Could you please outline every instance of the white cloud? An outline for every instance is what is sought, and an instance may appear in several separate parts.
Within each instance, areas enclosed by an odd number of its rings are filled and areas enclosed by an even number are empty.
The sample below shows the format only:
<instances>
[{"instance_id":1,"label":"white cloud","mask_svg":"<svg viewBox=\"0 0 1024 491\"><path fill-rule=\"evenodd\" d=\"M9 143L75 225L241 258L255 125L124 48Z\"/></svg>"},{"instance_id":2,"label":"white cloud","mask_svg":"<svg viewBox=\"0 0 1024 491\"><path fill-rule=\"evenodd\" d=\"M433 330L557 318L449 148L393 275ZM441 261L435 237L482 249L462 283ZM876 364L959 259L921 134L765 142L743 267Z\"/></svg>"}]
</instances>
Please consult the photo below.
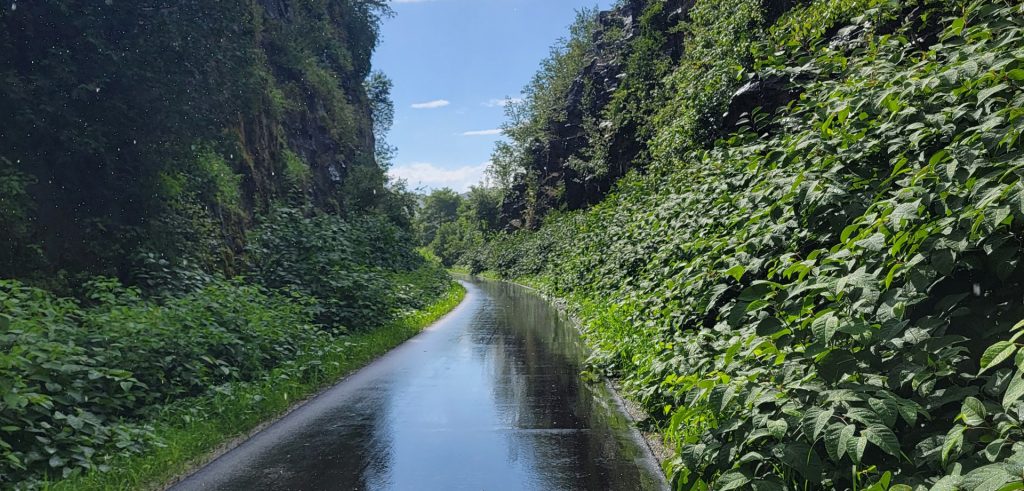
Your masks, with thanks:
<instances>
[{"instance_id":1,"label":"white cloud","mask_svg":"<svg viewBox=\"0 0 1024 491\"><path fill-rule=\"evenodd\" d=\"M478 165L470 165L454 168L442 168L434 164L425 162L413 162L408 164L392 167L389 171L389 176L393 179L404 179L408 181L410 188L424 187L428 189L436 189L446 187L451 188L457 192L466 192L471 185L476 185L483 180L485 171L490 163L486 162Z\"/></svg>"},{"instance_id":2,"label":"white cloud","mask_svg":"<svg viewBox=\"0 0 1024 491\"><path fill-rule=\"evenodd\" d=\"M521 103L524 100L521 98L506 98L502 99L491 99L488 101L481 104L487 107L505 107L511 104Z\"/></svg>"},{"instance_id":3,"label":"white cloud","mask_svg":"<svg viewBox=\"0 0 1024 491\"><path fill-rule=\"evenodd\" d=\"M500 129L490 129L486 130L467 131L462 133L461 136L483 136L500 135L503 131Z\"/></svg>"},{"instance_id":4,"label":"white cloud","mask_svg":"<svg viewBox=\"0 0 1024 491\"><path fill-rule=\"evenodd\" d=\"M434 100L420 103L415 103L410 106L414 109L432 109L444 107L450 105L450 101L441 99Z\"/></svg>"}]
</instances>

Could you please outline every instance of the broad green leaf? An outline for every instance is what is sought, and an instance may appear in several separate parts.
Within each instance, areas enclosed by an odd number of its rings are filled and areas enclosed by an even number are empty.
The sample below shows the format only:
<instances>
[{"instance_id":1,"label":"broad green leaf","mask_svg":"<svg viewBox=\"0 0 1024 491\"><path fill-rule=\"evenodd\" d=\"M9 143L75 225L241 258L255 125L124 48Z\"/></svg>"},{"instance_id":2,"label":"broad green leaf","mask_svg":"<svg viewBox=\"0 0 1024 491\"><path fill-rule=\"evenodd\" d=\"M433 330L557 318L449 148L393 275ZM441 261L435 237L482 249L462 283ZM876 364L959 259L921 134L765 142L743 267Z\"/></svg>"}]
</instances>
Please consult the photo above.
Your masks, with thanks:
<instances>
[{"instance_id":1,"label":"broad green leaf","mask_svg":"<svg viewBox=\"0 0 1024 491\"><path fill-rule=\"evenodd\" d=\"M863 433L869 441L887 453L897 457L900 455L900 445L897 437L893 431L887 427L879 425L875 425L866 429Z\"/></svg>"},{"instance_id":2,"label":"broad green leaf","mask_svg":"<svg viewBox=\"0 0 1024 491\"><path fill-rule=\"evenodd\" d=\"M952 273L955 262L955 256L953 251L948 249L940 249L933 252L931 256L931 262L936 271L943 275L948 275Z\"/></svg>"},{"instance_id":3,"label":"broad green leaf","mask_svg":"<svg viewBox=\"0 0 1024 491\"><path fill-rule=\"evenodd\" d=\"M857 372L858 366L857 359L847 351L841 350L832 350L825 358L821 360L819 367L819 373L825 380L832 381L837 381L845 375Z\"/></svg>"},{"instance_id":4,"label":"broad green leaf","mask_svg":"<svg viewBox=\"0 0 1024 491\"><path fill-rule=\"evenodd\" d=\"M801 423L803 432L813 441L817 440L820 434L828 424L834 413L834 409L823 410L816 408L811 408L805 415Z\"/></svg>"},{"instance_id":5,"label":"broad green leaf","mask_svg":"<svg viewBox=\"0 0 1024 491\"><path fill-rule=\"evenodd\" d=\"M871 398L868 402L871 407L881 418L885 426L890 427L894 425L899 414L899 408L895 399L885 399Z\"/></svg>"},{"instance_id":6,"label":"broad green leaf","mask_svg":"<svg viewBox=\"0 0 1024 491\"><path fill-rule=\"evenodd\" d=\"M978 103L980 104L993 95L1002 91L1009 87L1005 84L1000 84L983 90L979 92L978 97Z\"/></svg>"},{"instance_id":7,"label":"broad green leaf","mask_svg":"<svg viewBox=\"0 0 1024 491\"><path fill-rule=\"evenodd\" d=\"M960 488L960 483L962 480L962 476L944 476L935 483L928 491L958 491Z\"/></svg>"},{"instance_id":8,"label":"broad green leaf","mask_svg":"<svg viewBox=\"0 0 1024 491\"><path fill-rule=\"evenodd\" d=\"M49 459L48 463L51 468L61 468L67 463L66 460L57 455L52 455Z\"/></svg>"},{"instance_id":9,"label":"broad green leaf","mask_svg":"<svg viewBox=\"0 0 1024 491\"><path fill-rule=\"evenodd\" d=\"M956 36L961 35L964 29L966 24L966 20L962 17L955 19L951 24L949 28L952 34Z\"/></svg>"},{"instance_id":10,"label":"broad green leaf","mask_svg":"<svg viewBox=\"0 0 1024 491\"><path fill-rule=\"evenodd\" d=\"M724 411L730 405L728 404L732 402L732 398L736 397L736 386L730 383L731 384L726 385L725 390L722 394L722 400L718 408L720 411Z\"/></svg>"},{"instance_id":11,"label":"broad green leaf","mask_svg":"<svg viewBox=\"0 0 1024 491\"><path fill-rule=\"evenodd\" d=\"M865 491L886 491L889 489L889 485L891 481L892 476L891 472L888 471L883 474L879 480L870 486L865 489Z\"/></svg>"},{"instance_id":12,"label":"broad green leaf","mask_svg":"<svg viewBox=\"0 0 1024 491\"><path fill-rule=\"evenodd\" d=\"M847 425L840 423L836 423L831 425L825 430L824 439L825 448L832 460L836 461L840 460L846 451L846 441L854 434L855 428L853 425Z\"/></svg>"},{"instance_id":13,"label":"broad green leaf","mask_svg":"<svg viewBox=\"0 0 1024 491\"><path fill-rule=\"evenodd\" d=\"M865 436L860 436L858 437L851 437L847 442L846 450L852 460L856 463L861 463L868 441Z\"/></svg>"},{"instance_id":14,"label":"broad green leaf","mask_svg":"<svg viewBox=\"0 0 1024 491\"><path fill-rule=\"evenodd\" d=\"M989 462L994 462L998 459L1001 452L1006 443L1005 439L1001 438L993 441L986 446L983 452L983 454Z\"/></svg>"},{"instance_id":15,"label":"broad green leaf","mask_svg":"<svg viewBox=\"0 0 1024 491\"><path fill-rule=\"evenodd\" d=\"M820 316L812 322L811 329L815 336L815 340L822 343L826 343L832 339L839 327L839 320L830 312Z\"/></svg>"},{"instance_id":16,"label":"broad green leaf","mask_svg":"<svg viewBox=\"0 0 1024 491\"><path fill-rule=\"evenodd\" d=\"M1014 354L1018 347L1014 343L1007 341L999 341L990 346L981 356L979 375L994 366L1005 360Z\"/></svg>"},{"instance_id":17,"label":"broad green leaf","mask_svg":"<svg viewBox=\"0 0 1024 491\"><path fill-rule=\"evenodd\" d=\"M736 265L731 268L724 273L732 277L737 281L740 281L746 269L743 265Z\"/></svg>"},{"instance_id":18,"label":"broad green leaf","mask_svg":"<svg viewBox=\"0 0 1024 491\"><path fill-rule=\"evenodd\" d=\"M725 473L715 480L715 489L723 491L738 489L746 485L750 482L750 477L741 471L734 470Z\"/></svg>"},{"instance_id":19,"label":"broad green leaf","mask_svg":"<svg viewBox=\"0 0 1024 491\"><path fill-rule=\"evenodd\" d=\"M869 427L874 426L884 426L884 423L881 417L873 411L869 409L857 407L853 407L847 411L846 416Z\"/></svg>"},{"instance_id":20,"label":"broad green leaf","mask_svg":"<svg viewBox=\"0 0 1024 491\"><path fill-rule=\"evenodd\" d=\"M919 411L919 407L915 404L911 403L898 403L898 409L901 416L906 422L912 426L916 424Z\"/></svg>"},{"instance_id":21,"label":"broad green leaf","mask_svg":"<svg viewBox=\"0 0 1024 491\"><path fill-rule=\"evenodd\" d=\"M947 432L942 448L941 457L943 463L948 463L951 459L955 459L959 454L963 445L963 437L965 426L957 424Z\"/></svg>"},{"instance_id":22,"label":"broad green leaf","mask_svg":"<svg viewBox=\"0 0 1024 491\"><path fill-rule=\"evenodd\" d=\"M920 201L913 201L915 202L903 203L896 206L890 216L890 222L892 226L897 228L901 227L903 221L912 221L918 218L918 209L920 205Z\"/></svg>"},{"instance_id":23,"label":"broad green leaf","mask_svg":"<svg viewBox=\"0 0 1024 491\"><path fill-rule=\"evenodd\" d=\"M815 450L812 446L802 442L790 442L781 445L783 455L781 458L782 462L796 470L805 479L813 483L817 483L821 481L822 468L822 461Z\"/></svg>"},{"instance_id":24,"label":"broad green leaf","mask_svg":"<svg viewBox=\"0 0 1024 491\"><path fill-rule=\"evenodd\" d=\"M886 243L884 234L877 233L861 240L856 243L858 246L870 251L879 251L883 249Z\"/></svg>"},{"instance_id":25,"label":"broad green leaf","mask_svg":"<svg viewBox=\"0 0 1024 491\"><path fill-rule=\"evenodd\" d=\"M753 491L785 491L787 488L780 483L773 481L765 479L759 479L751 482L750 485L750 489Z\"/></svg>"},{"instance_id":26,"label":"broad green leaf","mask_svg":"<svg viewBox=\"0 0 1024 491\"><path fill-rule=\"evenodd\" d=\"M1002 464L989 464L972 471L963 476L962 487L974 491L998 491L1001 487L1009 482L1014 477L1005 470Z\"/></svg>"},{"instance_id":27,"label":"broad green leaf","mask_svg":"<svg viewBox=\"0 0 1024 491\"><path fill-rule=\"evenodd\" d=\"M1009 409L1012 405L1022 397L1024 397L1024 379L1021 378L1021 371L1017 370L1013 375L1007 388L1002 401L1002 404L1005 409Z\"/></svg>"},{"instance_id":28,"label":"broad green leaf","mask_svg":"<svg viewBox=\"0 0 1024 491\"><path fill-rule=\"evenodd\" d=\"M863 226L859 224L851 224L844 228L840 235L840 241L845 243L853 234Z\"/></svg>"},{"instance_id":29,"label":"broad green leaf","mask_svg":"<svg viewBox=\"0 0 1024 491\"><path fill-rule=\"evenodd\" d=\"M788 429L788 425L785 419L779 419L777 420L769 420L767 424L768 430L770 434L774 437L778 439L782 439L785 435Z\"/></svg>"},{"instance_id":30,"label":"broad green leaf","mask_svg":"<svg viewBox=\"0 0 1024 491\"><path fill-rule=\"evenodd\" d=\"M962 404L961 412L961 416L967 426L977 426L983 424L986 418L987 412L982 402L974 397L967 397Z\"/></svg>"}]
</instances>

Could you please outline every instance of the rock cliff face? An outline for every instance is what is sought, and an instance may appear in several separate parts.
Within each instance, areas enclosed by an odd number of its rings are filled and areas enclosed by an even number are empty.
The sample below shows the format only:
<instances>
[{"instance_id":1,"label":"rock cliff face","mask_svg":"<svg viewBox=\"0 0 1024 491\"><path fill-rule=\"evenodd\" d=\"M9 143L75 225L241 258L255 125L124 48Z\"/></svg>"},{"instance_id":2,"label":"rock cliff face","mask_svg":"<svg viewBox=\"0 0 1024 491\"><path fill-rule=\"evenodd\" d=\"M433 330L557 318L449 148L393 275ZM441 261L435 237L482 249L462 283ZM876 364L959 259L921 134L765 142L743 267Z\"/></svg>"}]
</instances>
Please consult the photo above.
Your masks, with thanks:
<instances>
[{"instance_id":1,"label":"rock cliff face","mask_svg":"<svg viewBox=\"0 0 1024 491\"><path fill-rule=\"evenodd\" d=\"M8 185L0 185L0 203L19 203L0 213L0 228L19 232L0 239L0 277L54 276L57 271L129 277L141 253L205 264L207 269L230 270L231 258L242 249L247 228L275 201L342 213L373 205L365 197L383 194L384 172L375 162L372 114L364 86L377 36L378 7L363 1L302 2L295 0L172 2L163 7L140 7L130 2L20 2L0 10L0 106L0 174Z\"/></svg>"},{"instance_id":2,"label":"rock cliff face","mask_svg":"<svg viewBox=\"0 0 1024 491\"><path fill-rule=\"evenodd\" d=\"M325 12L311 12L294 0L261 0L267 21L271 26L264 46L268 54L269 68L279 86L292 86L294 103L278 122L281 148L295 153L312 171L309 191L314 202L322 208L343 211L347 204L337 196L352 171L359 167L378 169L374 154L373 116L363 83L371 71L370 56L376 41L375 27L369 23L352 22L366 17L365 7L356 7L360 2L341 3L342 7L328 7ZM349 58L321 63L326 75L334 79L335 87L325 88L310 80L310 72L283 55L292 51L280 37L300 38L310 23L310 15L326 15L326 24L335 37L325 48L344 50Z\"/></svg>"},{"instance_id":3,"label":"rock cliff face","mask_svg":"<svg viewBox=\"0 0 1024 491\"><path fill-rule=\"evenodd\" d=\"M547 212L556 209L576 210L599 202L629 169L644 167L648 160L648 142L653 135L651 119L658 111L666 87L662 80L684 57L686 24L697 0L627 0L612 10L596 13L593 37L588 40L587 59L565 93L564 119L548 126L543 136L519 147L524 148L525 172L506 192L501 218L507 230L537 227ZM730 103L722 107L709 133L719 134L733 130L758 107L771 112L796 97L790 90L788 81L776 76L753 79L738 89ZM769 25L795 5L796 0L761 0L758 4L764 25Z\"/></svg>"},{"instance_id":4,"label":"rock cliff face","mask_svg":"<svg viewBox=\"0 0 1024 491\"><path fill-rule=\"evenodd\" d=\"M507 229L536 227L547 210L561 208L573 210L595 204L609 191L614 182L637 164L636 159L646 145L636 134L640 130L634 122L609 121L606 112L624 83L628 82L630 57L639 49L651 49L646 45L639 48L640 38L650 41L649 31L658 31L656 49L661 57L676 62L683 53L682 32L670 32L670 28L685 20L696 0L628 0L613 10L598 12L595 21L595 31L589 42L587 61L572 82L565 96L565 122L548 127L550 138L537 140L529 147L527 159L536 184L531 186L521 182L513 186L503 202L502 217ZM573 161L586 161L596 159L587 151L596 146L602 147L600 172L590 172L573 165Z\"/></svg>"}]
</instances>

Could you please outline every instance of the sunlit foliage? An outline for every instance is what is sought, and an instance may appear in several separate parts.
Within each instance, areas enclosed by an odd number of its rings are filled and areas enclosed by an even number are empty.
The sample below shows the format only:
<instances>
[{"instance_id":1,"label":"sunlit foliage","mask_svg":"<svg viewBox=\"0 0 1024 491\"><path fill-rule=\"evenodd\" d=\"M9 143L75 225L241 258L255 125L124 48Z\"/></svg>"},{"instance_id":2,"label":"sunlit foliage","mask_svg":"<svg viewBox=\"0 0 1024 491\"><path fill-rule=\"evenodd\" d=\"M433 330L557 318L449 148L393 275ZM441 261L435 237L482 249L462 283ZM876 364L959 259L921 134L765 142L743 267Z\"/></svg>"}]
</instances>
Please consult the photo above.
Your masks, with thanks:
<instances>
[{"instance_id":1,"label":"sunlit foliage","mask_svg":"<svg viewBox=\"0 0 1024 491\"><path fill-rule=\"evenodd\" d=\"M677 489L1013 489L1021 483L1024 355L1020 354L1023 276L1019 267L1024 195L1020 140L1024 101L1024 13L1018 2L854 2L822 0L796 6L760 35L737 31L766 17L756 4L698 2L686 29L691 52L720 53L697 67L682 61L664 82L677 88L656 122L651 167L621 180L613 194L590 210L550 216L539 230L497 235L480 248L470 264L511 277L530 277L551 292L572 299L594 351L593 369L621 378L627 392L645 405L675 453L666 466ZM733 87L753 78L749 70L783 76L799 96L776 112L754 112L722 138L709 142L701 132L716 125L699 115L719 115ZM731 59L741 61L729 77L714 64Z\"/></svg>"}]
</instances>

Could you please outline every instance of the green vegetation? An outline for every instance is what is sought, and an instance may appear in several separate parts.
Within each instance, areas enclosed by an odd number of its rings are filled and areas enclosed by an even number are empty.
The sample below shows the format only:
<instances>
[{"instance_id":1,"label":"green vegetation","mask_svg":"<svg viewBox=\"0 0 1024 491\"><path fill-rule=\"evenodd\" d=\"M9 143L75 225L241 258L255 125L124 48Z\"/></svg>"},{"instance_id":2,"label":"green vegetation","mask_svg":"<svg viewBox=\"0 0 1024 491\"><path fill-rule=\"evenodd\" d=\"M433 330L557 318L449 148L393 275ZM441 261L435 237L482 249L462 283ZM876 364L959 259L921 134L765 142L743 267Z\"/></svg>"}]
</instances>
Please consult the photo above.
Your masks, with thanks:
<instances>
[{"instance_id":1,"label":"green vegetation","mask_svg":"<svg viewBox=\"0 0 1024 491\"><path fill-rule=\"evenodd\" d=\"M231 439L246 435L260 424L277 417L298 403L411 337L456 307L466 292L458 283L451 283L446 293L426 308L406 314L385 325L370 331L321 339L304 349L297 357L249 382L226 384L218 387L208 395L162 409L148 429L150 437L161 444L143 453L120 456L110 461L104 469L44 485L44 489L55 490L120 489L140 489L157 488L203 462L206 456Z\"/></svg>"},{"instance_id":2,"label":"green vegetation","mask_svg":"<svg viewBox=\"0 0 1024 491\"><path fill-rule=\"evenodd\" d=\"M417 214L415 226L419 233L420 242L432 256L437 258L444 266L451 267L464 259L464 255L482 245L486 237L497 231L500 207L500 196L495 189L482 186L473 186L463 197L448 188L437 189L425 196Z\"/></svg>"},{"instance_id":3,"label":"green vegetation","mask_svg":"<svg viewBox=\"0 0 1024 491\"><path fill-rule=\"evenodd\" d=\"M357 330L372 327L415 299L408 296L421 292L423 288L413 288L408 292L396 291L394 272L413 271L424 262L407 244L411 241L408 232L381 217L369 216L353 221L343 221L332 215L306 216L298 210L277 207L251 235L246 256L250 265L253 280L268 288L299 293L316 301L310 308L316 313L316 322L336 330Z\"/></svg>"},{"instance_id":4,"label":"green vegetation","mask_svg":"<svg viewBox=\"0 0 1024 491\"><path fill-rule=\"evenodd\" d=\"M392 151L384 141L393 119L389 79L369 69L380 19L390 13L385 0L218 1L142 6L133 3L61 1L21 2L0 9L0 140L0 406L0 488L111 489L158 487L228 440L243 434L404 340L457 304L463 293L441 266L413 250L415 198L401 183L387 183L386 171Z\"/></svg>"},{"instance_id":5,"label":"green vegetation","mask_svg":"<svg viewBox=\"0 0 1024 491\"><path fill-rule=\"evenodd\" d=\"M4 352L0 375L3 385L3 410L0 414L2 461L0 472L5 484L24 483L42 476L67 477L83 472L119 468L113 464L142 452L141 462L152 458L152 451L169 445L156 427L174 417L170 436L204 443L177 457L180 466L218 442L214 436L231 436L275 413L273 404L252 415L225 413L224 399L237 390L252 396L281 389L283 382L295 377L292 400L407 337L438 307L430 307L453 286L441 266L428 263L408 249L400 229L378 218L350 224L333 215L305 216L293 210L280 209L254 232L248 276L227 280L212 276L198 278L191 291L147 296L139 289L101 278L86 284L80 300L59 297L16 281L0 281L0 340ZM201 437L179 429L182 416L202 428L225 428ZM153 479L156 467L132 479ZM351 348L365 342L366 348Z\"/></svg>"},{"instance_id":6,"label":"green vegetation","mask_svg":"<svg viewBox=\"0 0 1024 491\"><path fill-rule=\"evenodd\" d=\"M391 123L388 81L379 74L371 76L370 55L375 47L380 18L390 13L384 0L300 0L285 2L218 1L149 8L129 2L86 2L63 0L48 2L17 2L0 10L0 79L5 87L0 98L0 131L5 143L0 153L0 200L4 230L16 231L0 252L0 277L11 277L70 293L93 274L129 280L136 274L149 274L154 254L176 268L189 264L232 275L249 228L278 201L334 213L357 213L384 208L400 196L385 186L385 161L377 162L377 149Z\"/></svg>"},{"instance_id":7,"label":"green vegetation","mask_svg":"<svg viewBox=\"0 0 1024 491\"><path fill-rule=\"evenodd\" d=\"M674 455L665 465L676 489L823 489L1008 490L1022 487L1024 462L1024 356L1020 350L1023 278L1019 265L1024 207L1021 136L1024 127L1024 8L1017 1L861 1L817 0L773 10L777 2L701 1L676 24L658 33L685 33L685 49L666 78L648 82L661 87L642 97L614 96L619 103L604 106L602 120L633 119L647 125L644 158L597 206L575 212L571 201L548 201L549 209L518 201L533 169L552 163L528 156L529 149L554 143L515 140L496 153L524 156L517 169L504 168L502 232L460 255L462 267L529 281L570 300L585 325L595 371L620 378L627 394L647 407ZM740 85L783 80L782 102L771 107L747 107L731 121L721 115L737 109ZM665 98L655 113L642 106L651 98ZM544 65L541 77L563 77ZM632 45L656 41L641 33ZM529 225L535 216L547 216L535 229ZM646 2L645 12L660 8L659 2ZM634 90L638 83L621 84L618 90Z\"/></svg>"}]
</instances>

